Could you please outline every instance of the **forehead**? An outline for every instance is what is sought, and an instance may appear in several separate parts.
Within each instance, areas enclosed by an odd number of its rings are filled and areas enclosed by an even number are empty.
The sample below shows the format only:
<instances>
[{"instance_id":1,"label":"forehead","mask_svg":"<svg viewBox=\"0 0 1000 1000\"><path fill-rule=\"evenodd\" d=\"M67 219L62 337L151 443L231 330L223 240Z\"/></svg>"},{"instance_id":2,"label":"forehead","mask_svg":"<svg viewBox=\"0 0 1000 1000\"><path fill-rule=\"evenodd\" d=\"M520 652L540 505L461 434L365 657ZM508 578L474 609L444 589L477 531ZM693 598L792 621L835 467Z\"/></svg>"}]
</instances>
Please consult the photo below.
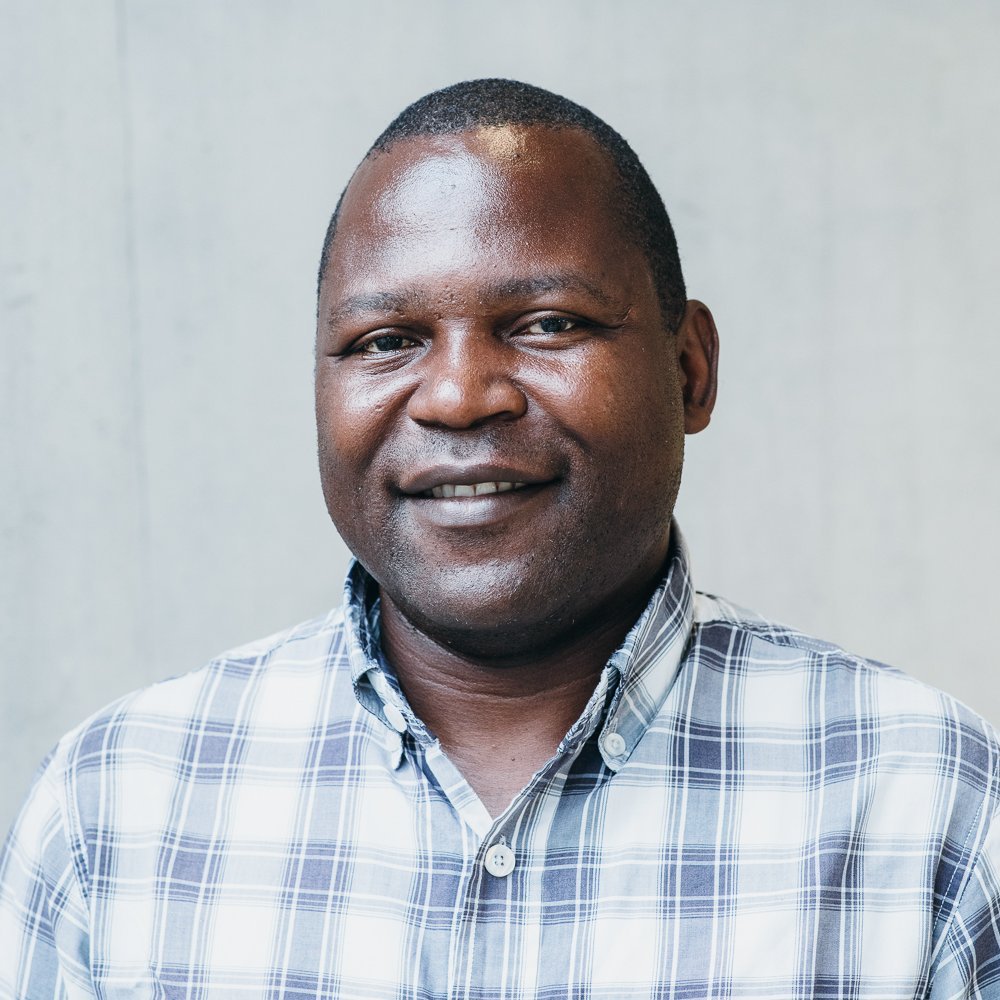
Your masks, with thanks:
<instances>
[{"instance_id":1,"label":"forehead","mask_svg":"<svg viewBox=\"0 0 1000 1000\"><path fill-rule=\"evenodd\" d=\"M472 258L486 266L532 270L571 263L584 249L608 262L623 251L622 212L616 211L617 173L608 155L591 136L579 130L536 126L501 126L448 135L409 137L370 157L359 168L345 193L325 278L337 287L364 279L410 278L414 269L432 264L437 271L451 262L461 269Z\"/></svg>"},{"instance_id":2,"label":"forehead","mask_svg":"<svg viewBox=\"0 0 1000 1000\"><path fill-rule=\"evenodd\" d=\"M350 183L343 208L351 210L356 199L363 205L374 203L384 212L415 210L423 200L431 210L452 207L454 196L489 198L491 207L499 212L508 198L513 205L527 205L543 199L557 205L582 197L588 202L603 204L611 198L617 175L608 155L590 135L580 130L561 127L505 125L437 136L418 136L402 140L364 160Z\"/></svg>"}]
</instances>

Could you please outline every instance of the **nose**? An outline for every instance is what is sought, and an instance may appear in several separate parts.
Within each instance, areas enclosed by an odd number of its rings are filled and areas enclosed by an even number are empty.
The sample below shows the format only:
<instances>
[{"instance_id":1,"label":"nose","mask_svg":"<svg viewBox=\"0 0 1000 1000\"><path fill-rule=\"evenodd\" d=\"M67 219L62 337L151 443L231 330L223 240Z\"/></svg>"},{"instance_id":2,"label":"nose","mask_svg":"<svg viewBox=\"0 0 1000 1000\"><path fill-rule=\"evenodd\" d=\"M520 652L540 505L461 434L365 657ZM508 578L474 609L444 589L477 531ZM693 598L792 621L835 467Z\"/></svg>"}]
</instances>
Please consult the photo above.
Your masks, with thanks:
<instances>
[{"instance_id":1,"label":"nose","mask_svg":"<svg viewBox=\"0 0 1000 1000\"><path fill-rule=\"evenodd\" d=\"M493 420L512 420L524 415L528 400L515 379L513 350L488 333L480 336L464 331L457 334L436 338L420 364L420 383L408 399L407 414L417 423L457 429L468 429Z\"/></svg>"}]
</instances>

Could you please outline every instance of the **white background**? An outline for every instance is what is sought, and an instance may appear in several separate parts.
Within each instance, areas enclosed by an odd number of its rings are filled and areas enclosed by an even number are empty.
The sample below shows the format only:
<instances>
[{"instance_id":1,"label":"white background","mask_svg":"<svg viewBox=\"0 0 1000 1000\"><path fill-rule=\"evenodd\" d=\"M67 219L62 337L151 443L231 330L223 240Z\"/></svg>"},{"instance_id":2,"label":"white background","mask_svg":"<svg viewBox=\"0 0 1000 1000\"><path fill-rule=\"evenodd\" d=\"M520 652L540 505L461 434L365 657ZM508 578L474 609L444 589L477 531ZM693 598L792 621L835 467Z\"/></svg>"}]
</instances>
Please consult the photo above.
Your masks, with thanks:
<instances>
[{"instance_id":1,"label":"white background","mask_svg":"<svg viewBox=\"0 0 1000 1000\"><path fill-rule=\"evenodd\" d=\"M368 3L7 0L0 9L0 214L0 415L0 558L0 825L7 825L39 759L67 728L125 690L198 666L216 652L321 612L338 601L346 555L324 513L315 468L310 386L315 266L329 210L374 135L412 98L458 79L503 74L543 85L588 105L630 139L661 189L676 226L690 291L714 308L724 345L718 413L707 433L691 440L679 511L699 586L914 673L1000 721L997 643L1000 323L1000 4L986 0L643 2Z\"/></svg>"}]
</instances>

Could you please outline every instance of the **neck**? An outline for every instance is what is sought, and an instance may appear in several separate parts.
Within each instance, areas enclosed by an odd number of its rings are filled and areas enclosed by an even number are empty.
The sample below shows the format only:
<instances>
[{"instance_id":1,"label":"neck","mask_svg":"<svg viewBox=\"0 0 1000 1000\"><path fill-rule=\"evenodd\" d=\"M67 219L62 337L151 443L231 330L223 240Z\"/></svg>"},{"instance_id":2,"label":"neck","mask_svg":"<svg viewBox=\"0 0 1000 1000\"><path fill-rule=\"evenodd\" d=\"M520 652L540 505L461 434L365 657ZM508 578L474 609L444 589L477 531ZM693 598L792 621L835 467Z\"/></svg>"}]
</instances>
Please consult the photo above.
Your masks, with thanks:
<instances>
[{"instance_id":1,"label":"neck","mask_svg":"<svg viewBox=\"0 0 1000 1000\"><path fill-rule=\"evenodd\" d=\"M395 669L409 703L494 816L501 813L534 774L550 758L591 697L607 660L623 640L648 601L651 587L613 617L601 620L563 643L553 645L533 658L466 656L414 626L384 592L382 596L382 641L385 655Z\"/></svg>"}]
</instances>

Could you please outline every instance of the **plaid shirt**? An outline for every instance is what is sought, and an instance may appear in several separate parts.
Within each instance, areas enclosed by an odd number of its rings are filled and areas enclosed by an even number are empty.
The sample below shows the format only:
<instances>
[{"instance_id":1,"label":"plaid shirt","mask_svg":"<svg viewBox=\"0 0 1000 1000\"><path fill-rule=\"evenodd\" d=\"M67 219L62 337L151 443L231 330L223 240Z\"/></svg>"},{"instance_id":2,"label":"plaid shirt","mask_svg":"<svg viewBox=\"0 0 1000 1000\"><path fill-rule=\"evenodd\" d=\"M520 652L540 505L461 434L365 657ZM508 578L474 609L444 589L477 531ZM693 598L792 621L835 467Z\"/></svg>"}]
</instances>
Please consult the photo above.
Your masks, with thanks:
<instances>
[{"instance_id":1,"label":"plaid shirt","mask_svg":"<svg viewBox=\"0 0 1000 1000\"><path fill-rule=\"evenodd\" d=\"M603 675L588 706L549 762L495 821L412 711L380 656L377 590L358 565L350 571L345 608L120 700L66 737L47 760L7 844L0 895L0 996L31 997L553 998L750 997L1000 997L1000 746L990 727L952 699L889 669L692 591L682 543L676 542L665 581Z\"/></svg>"}]
</instances>

